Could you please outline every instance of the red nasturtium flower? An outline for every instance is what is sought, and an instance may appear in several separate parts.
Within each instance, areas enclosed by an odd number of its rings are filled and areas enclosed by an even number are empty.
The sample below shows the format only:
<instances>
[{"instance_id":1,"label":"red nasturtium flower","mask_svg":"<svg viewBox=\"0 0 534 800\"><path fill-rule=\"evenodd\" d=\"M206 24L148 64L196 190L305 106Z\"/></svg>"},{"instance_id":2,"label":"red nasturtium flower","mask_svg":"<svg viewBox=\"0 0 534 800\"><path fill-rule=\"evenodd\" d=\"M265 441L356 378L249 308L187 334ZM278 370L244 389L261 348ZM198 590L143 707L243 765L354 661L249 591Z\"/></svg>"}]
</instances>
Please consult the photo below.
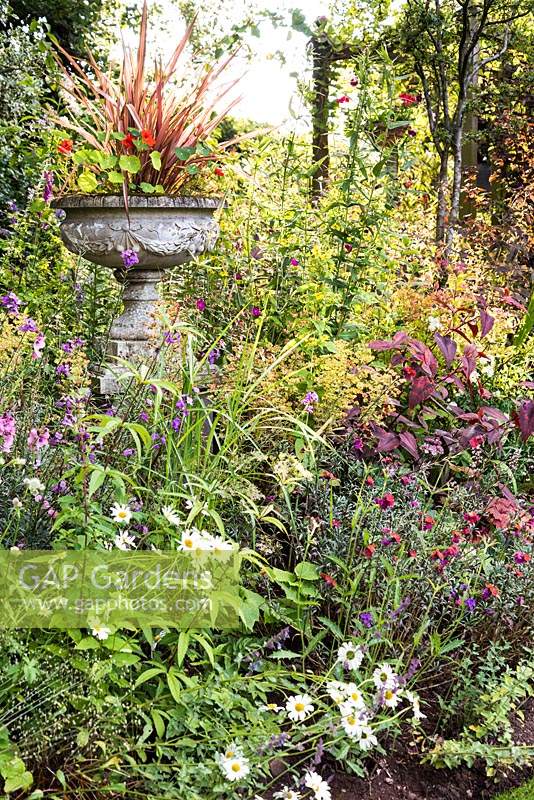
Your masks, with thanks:
<instances>
[{"instance_id":1,"label":"red nasturtium flower","mask_svg":"<svg viewBox=\"0 0 534 800\"><path fill-rule=\"evenodd\" d=\"M366 558L371 558L373 555L376 549L376 544L373 543L368 545L363 549L363 553Z\"/></svg>"},{"instance_id":2,"label":"red nasturtium flower","mask_svg":"<svg viewBox=\"0 0 534 800\"><path fill-rule=\"evenodd\" d=\"M156 141L151 131L147 129L141 130L141 138L144 144L148 145L150 147L155 147Z\"/></svg>"},{"instance_id":3,"label":"red nasturtium flower","mask_svg":"<svg viewBox=\"0 0 534 800\"><path fill-rule=\"evenodd\" d=\"M418 103L419 99L417 95L410 94L410 93L403 92L399 94L399 98L405 107L409 107Z\"/></svg>"},{"instance_id":4,"label":"red nasturtium flower","mask_svg":"<svg viewBox=\"0 0 534 800\"><path fill-rule=\"evenodd\" d=\"M423 519L422 520L422 526L423 530L431 530L433 527L435 523L435 519L430 515L424 515Z\"/></svg>"},{"instance_id":5,"label":"red nasturtium flower","mask_svg":"<svg viewBox=\"0 0 534 800\"><path fill-rule=\"evenodd\" d=\"M128 149L132 148L134 144L134 140L132 135L130 132L121 140L121 144L127 149Z\"/></svg>"},{"instance_id":6,"label":"red nasturtium flower","mask_svg":"<svg viewBox=\"0 0 534 800\"><path fill-rule=\"evenodd\" d=\"M330 574L321 572L320 576L327 585L333 588L337 587L337 583L336 581Z\"/></svg>"},{"instance_id":7,"label":"red nasturtium flower","mask_svg":"<svg viewBox=\"0 0 534 800\"><path fill-rule=\"evenodd\" d=\"M66 155L71 153L73 148L73 143L71 139L65 139L58 143L57 149L60 154Z\"/></svg>"},{"instance_id":8,"label":"red nasturtium flower","mask_svg":"<svg viewBox=\"0 0 534 800\"><path fill-rule=\"evenodd\" d=\"M225 173L224 172L222 168L217 166L214 170L214 174L219 177L223 177Z\"/></svg>"}]
</instances>

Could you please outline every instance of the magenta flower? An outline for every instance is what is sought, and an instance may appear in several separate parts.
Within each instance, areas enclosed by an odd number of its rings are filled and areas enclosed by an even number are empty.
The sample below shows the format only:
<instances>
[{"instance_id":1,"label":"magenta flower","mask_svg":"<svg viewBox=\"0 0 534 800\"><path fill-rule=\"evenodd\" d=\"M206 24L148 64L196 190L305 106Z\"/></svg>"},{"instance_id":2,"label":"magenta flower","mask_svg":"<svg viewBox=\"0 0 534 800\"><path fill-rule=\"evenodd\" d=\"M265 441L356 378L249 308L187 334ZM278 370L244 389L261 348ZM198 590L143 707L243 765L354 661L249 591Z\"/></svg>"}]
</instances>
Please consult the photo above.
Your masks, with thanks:
<instances>
[{"instance_id":1,"label":"magenta flower","mask_svg":"<svg viewBox=\"0 0 534 800\"><path fill-rule=\"evenodd\" d=\"M44 171L43 174L44 183L43 194L43 198L46 203L50 202L53 197L54 177L54 173L50 171Z\"/></svg>"},{"instance_id":2,"label":"magenta flower","mask_svg":"<svg viewBox=\"0 0 534 800\"><path fill-rule=\"evenodd\" d=\"M45 428L39 431L37 428L32 428L29 434L27 439L27 443L30 449L34 449L39 450L49 445L50 434L47 428Z\"/></svg>"},{"instance_id":3,"label":"magenta flower","mask_svg":"<svg viewBox=\"0 0 534 800\"><path fill-rule=\"evenodd\" d=\"M261 310L260 308L256 306L252 306L251 310L251 314L253 318L258 318L261 314Z\"/></svg>"},{"instance_id":4,"label":"magenta flower","mask_svg":"<svg viewBox=\"0 0 534 800\"><path fill-rule=\"evenodd\" d=\"M292 259L291 257L290 264L293 266L299 266L299 262L300 263L297 259L293 257Z\"/></svg>"},{"instance_id":5,"label":"magenta flower","mask_svg":"<svg viewBox=\"0 0 534 800\"><path fill-rule=\"evenodd\" d=\"M121 251L121 258L125 269L131 268L139 264L139 257L137 251L130 249Z\"/></svg>"},{"instance_id":6,"label":"magenta flower","mask_svg":"<svg viewBox=\"0 0 534 800\"><path fill-rule=\"evenodd\" d=\"M16 425L13 416L9 413L4 413L0 418L0 436L3 440L2 445L2 452L9 452L12 448L14 443L16 430Z\"/></svg>"},{"instance_id":7,"label":"magenta flower","mask_svg":"<svg viewBox=\"0 0 534 800\"><path fill-rule=\"evenodd\" d=\"M43 350L46 344L45 336L41 333L39 333L36 338L33 344L33 348L32 357L33 360L37 360L41 358Z\"/></svg>"},{"instance_id":8,"label":"magenta flower","mask_svg":"<svg viewBox=\"0 0 534 800\"><path fill-rule=\"evenodd\" d=\"M386 493L380 498L375 498L374 503L379 506L383 511L394 506L395 502L394 497L391 493Z\"/></svg>"},{"instance_id":9,"label":"magenta flower","mask_svg":"<svg viewBox=\"0 0 534 800\"><path fill-rule=\"evenodd\" d=\"M314 413L315 404L319 403L319 398L316 392L310 390L305 396L301 402L303 405L306 412L310 414Z\"/></svg>"},{"instance_id":10,"label":"magenta flower","mask_svg":"<svg viewBox=\"0 0 534 800\"><path fill-rule=\"evenodd\" d=\"M196 302L196 306L198 310L198 311L202 312L206 309L207 305L204 299L203 298L199 298Z\"/></svg>"},{"instance_id":11,"label":"magenta flower","mask_svg":"<svg viewBox=\"0 0 534 800\"><path fill-rule=\"evenodd\" d=\"M523 564L527 563L531 560L531 556L527 553L520 551L516 551L518 552L515 552L513 557L516 564Z\"/></svg>"}]
</instances>

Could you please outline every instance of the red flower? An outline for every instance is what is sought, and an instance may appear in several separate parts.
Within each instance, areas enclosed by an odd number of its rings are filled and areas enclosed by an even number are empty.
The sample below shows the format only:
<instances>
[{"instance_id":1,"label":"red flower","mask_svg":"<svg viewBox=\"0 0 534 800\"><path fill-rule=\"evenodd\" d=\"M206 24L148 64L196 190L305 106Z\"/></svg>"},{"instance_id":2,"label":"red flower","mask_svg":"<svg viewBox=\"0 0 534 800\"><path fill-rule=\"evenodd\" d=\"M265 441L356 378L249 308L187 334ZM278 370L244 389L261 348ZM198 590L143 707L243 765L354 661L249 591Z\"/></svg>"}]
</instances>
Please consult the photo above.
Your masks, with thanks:
<instances>
[{"instance_id":1,"label":"red flower","mask_svg":"<svg viewBox=\"0 0 534 800\"><path fill-rule=\"evenodd\" d=\"M413 558L417 557L417 551L412 549L412 550L409 551L409 555L412 559Z\"/></svg>"},{"instance_id":2,"label":"red flower","mask_svg":"<svg viewBox=\"0 0 534 800\"><path fill-rule=\"evenodd\" d=\"M484 441L484 437L479 435L478 435L471 437L469 440L469 444L472 449L476 449L482 445Z\"/></svg>"},{"instance_id":3,"label":"red flower","mask_svg":"<svg viewBox=\"0 0 534 800\"><path fill-rule=\"evenodd\" d=\"M330 574L320 572L320 576L327 585L333 588L337 587L337 582Z\"/></svg>"},{"instance_id":4,"label":"red flower","mask_svg":"<svg viewBox=\"0 0 534 800\"><path fill-rule=\"evenodd\" d=\"M403 92L399 94L399 98L401 101L403 106L408 107L417 104L419 100L418 96L409 93Z\"/></svg>"},{"instance_id":5,"label":"red flower","mask_svg":"<svg viewBox=\"0 0 534 800\"><path fill-rule=\"evenodd\" d=\"M150 147L155 147L156 142L151 131L147 129L141 130L141 138L144 144L148 145Z\"/></svg>"},{"instance_id":6,"label":"red flower","mask_svg":"<svg viewBox=\"0 0 534 800\"><path fill-rule=\"evenodd\" d=\"M341 528L341 524L342 524L340 520L334 518L331 523L332 527L337 529L340 528Z\"/></svg>"},{"instance_id":7,"label":"red flower","mask_svg":"<svg viewBox=\"0 0 534 800\"><path fill-rule=\"evenodd\" d=\"M494 585L490 583L485 584L485 588L491 596L496 597L500 596L500 592L498 588Z\"/></svg>"},{"instance_id":8,"label":"red flower","mask_svg":"<svg viewBox=\"0 0 534 800\"><path fill-rule=\"evenodd\" d=\"M335 100L339 104L347 103L350 102L350 97L347 96L347 95L343 95Z\"/></svg>"},{"instance_id":9,"label":"red flower","mask_svg":"<svg viewBox=\"0 0 534 800\"><path fill-rule=\"evenodd\" d=\"M475 512L466 512L462 515L466 521L471 524L476 524L481 518L479 514Z\"/></svg>"},{"instance_id":10,"label":"red flower","mask_svg":"<svg viewBox=\"0 0 534 800\"><path fill-rule=\"evenodd\" d=\"M430 515L425 515L422 520L422 526L423 530L431 530L435 524L435 522L434 518Z\"/></svg>"},{"instance_id":11,"label":"red flower","mask_svg":"<svg viewBox=\"0 0 534 800\"><path fill-rule=\"evenodd\" d=\"M373 477L372 476L368 476L365 481L366 485L371 486L375 485L375 481Z\"/></svg>"},{"instance_id":12,"label":"red flower","mask_svg":"<svg viewBox=\"0 0 534 800\"><path fill-rule=\"evenodd\" d=\"M396 532L391 532L390 537L393 540L397 543L400 543L401 539L400 535Z\"/></svg>"},{"instance_id":13,"label":"red flower","mask_svg":"<svg viewBox=\"0 0 534 800\"><path fill-rule=\"evenodd\" d=\"M69 139L65 139L58 143L57 150L60 154L66 155L71 153L73 148L73 141Z\"/></svg>"},{"instance_id":14,"label":"red flower","mask_svg":"<svg viewBox=\"0 0 534 800\"><path fill-rule=\"evenodd\" d=\"M373 555L376 549L376 544L370 544L363 548L363 553L365 557L370 559Z\"/></svg>"},{"instance_id":15,"label":"red flower","mask_svg":"<svg viewBox=\"0 0 534 800\"><path fill-rule=\"evenodd\" d=\"M336 480L336 476L331 472L327 470L323 470L320 474L320 477L324 479L332 480Z\"/></svg>"},{"instance_id":16,"label":"red flower","mask_svg":"<svg viewBox=\"0 0 534 800\"><path fill-rule=\"evenodd\" d=\"M377 498L373 501L383 510L393 507L395 503L394 496L390 493L385 493L382 498Z\"/></svg>"},{"instance_id":17,"label":"red flower","mask_svg":"<svg viewBox=\"0 0 534 800\"><path fill-rule=\"evenodd\" d=\"M347 253L348 253L352 252L353 248L353 246L349 243L345 243L344 248Z\"/></svg>"},{"instance_id":18,"label":"red flower","mask_svg":"<svg viewBox=\"0 0 534 800\"><path fill-rule=\"evenodd\" d=\"M409 365L405 365L403 369L404 374L407 379L411 379L415 377L417 373L415 369Z\"/></svg>"},{"instance_id":19,"label":"red flower","mask_svg":"<svg viewBox=\"0 0 534 800\"><path fill-rule=\"evenodd\" d=\"M128 149L132 148L134 144L134 140L132 135L133 134L129 133L125 136L125 138L121 140L121 144L122 144L124 148Z\"/></svg>"},{"instance_id":20,"label":"red flower","mask_svg":"<svg viewBox=\"0 0 534 800\"><path fill-rule=\"evenodd\" d=\"M217 166L214 170L214 174L219 177L223 177L225 173L224 172L222 168Z\"/></svg>"}]
</instances>

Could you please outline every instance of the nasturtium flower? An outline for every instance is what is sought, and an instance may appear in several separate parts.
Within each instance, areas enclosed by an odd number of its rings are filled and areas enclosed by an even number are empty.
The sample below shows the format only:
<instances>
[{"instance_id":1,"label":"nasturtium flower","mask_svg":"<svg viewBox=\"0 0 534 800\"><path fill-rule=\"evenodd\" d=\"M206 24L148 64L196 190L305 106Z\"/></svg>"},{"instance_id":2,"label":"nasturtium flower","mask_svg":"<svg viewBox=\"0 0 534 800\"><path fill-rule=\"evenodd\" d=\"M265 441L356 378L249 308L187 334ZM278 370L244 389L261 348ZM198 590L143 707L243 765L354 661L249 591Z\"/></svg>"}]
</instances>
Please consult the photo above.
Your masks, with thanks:
<instances>
[{"instance_id":1,"label":"nasturtium flower","mask_svg":"<svg viewBox=\"0 0 534 800\"><path fill-rule=\"evenodd\" d=\"M71 139L65 139L60 141L57 147L58 152L63 155L67 155L71 153L73 149L73 143Z\"/></svg>"},{"instance_id":2,"label":"nasturtium flower","mask_svg":"<svg viewBox=\"0 0 534 800\"><path fill-rule=\"evenodd\" d=\"M306 694L302 695L296 695L288 698L286 704L286 709L288 713L288 717L293 721L302 721L306 719L308 715L314 711L314 707L311 701L311 697Z\"/></svg>"},{"instance_id":3,"label":"nasturtium flower","mask_svg":"<svg viewBox=\"0 0 534 800\"><path fill-rule=\"evenodd\" d=\"M141 138L143 143L150 147L155 147L156 141L151 131L147 129L143 129L141 132Z\"/></svg>"}]
</instances>

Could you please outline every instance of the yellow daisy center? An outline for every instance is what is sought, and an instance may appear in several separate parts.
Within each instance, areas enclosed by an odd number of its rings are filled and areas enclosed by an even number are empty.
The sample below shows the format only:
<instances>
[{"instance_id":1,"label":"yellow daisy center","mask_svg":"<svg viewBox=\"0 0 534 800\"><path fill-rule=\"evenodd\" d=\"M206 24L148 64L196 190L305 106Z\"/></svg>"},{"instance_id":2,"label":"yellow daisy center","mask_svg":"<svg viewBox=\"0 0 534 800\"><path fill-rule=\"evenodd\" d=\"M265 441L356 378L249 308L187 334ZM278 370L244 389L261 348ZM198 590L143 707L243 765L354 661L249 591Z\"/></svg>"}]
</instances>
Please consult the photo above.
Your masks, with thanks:
<instances>
[{"instance_id":1,"label":"yellow daisy center","mask_svg":"<svg viewBox=\"0 0 534 800\"><path fill-rule=\"evenodd\" d=\"M184 540L184 546L188 548L192 548L193 546L193 540L189 538L188 538Z\"/></svg>"},{"instance_id":2,"label":"yellow daisy center","mask_svg":"<svg viewBox=\"0 0 534 800\"><path fill-rule=\"evenodd\" d=\"M392 690L386 690L385 694L385 698L388 700L392 699L394 695L394 694Z\"/></svg>"},{"instance_id":3,"label":"yellow daisy center","mask_svg":"<svg viewBox=\"0 0 534 800\"><path fill-rule=\"evenodd\" d=\"M233 764L232 762L231 768L233 772L237 773L241 770L241 766L238 762L234 762Z\"/></svg>"},{"instance_id":4,"label":"yellow daisy center","mask_svg":"<svg viewBox=\"0 0 534 800\"><path fill-rule=\"evenodd\" d=\"M300 713L301 712L305 710L305 704L301 702L297 702L296 704L295 702L295 710Z\"/></svg>"}]
</instances>

